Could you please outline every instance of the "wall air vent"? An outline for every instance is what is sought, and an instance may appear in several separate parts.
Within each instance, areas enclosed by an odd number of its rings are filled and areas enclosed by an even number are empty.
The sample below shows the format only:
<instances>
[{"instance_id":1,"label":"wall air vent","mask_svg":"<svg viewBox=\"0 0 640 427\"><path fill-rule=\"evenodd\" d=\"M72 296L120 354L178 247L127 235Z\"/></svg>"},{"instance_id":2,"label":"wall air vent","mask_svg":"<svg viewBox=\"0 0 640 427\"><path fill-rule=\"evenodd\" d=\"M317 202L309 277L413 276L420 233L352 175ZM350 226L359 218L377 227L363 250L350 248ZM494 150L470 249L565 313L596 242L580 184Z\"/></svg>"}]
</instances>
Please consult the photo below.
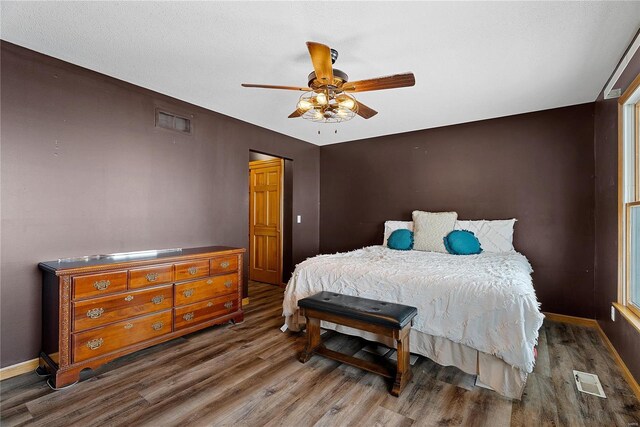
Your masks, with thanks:
<instances>
[{"instance_id":1,"label":"wall air vent","mask_svg":"<svg viewBox=\"0 0 640 427\"><path fill-rule=\"evenodd\" d=\"M168 112L156 109L156 119L155 121L156 127L172 130L183 134L192 135L192 126L191 119L183 116Z\"/></svg>"},{"instance_id":2,"label":"wall air vent","mask_svg":"<svg viewBox=\"0 0 640 427\"><path fill-rule=\"evenodd\" d=\"M621 89L619 88L615 89L613 89L605 95L604 99L610 99L619 98L621 95Z\"/></svg>"}]
</instances>

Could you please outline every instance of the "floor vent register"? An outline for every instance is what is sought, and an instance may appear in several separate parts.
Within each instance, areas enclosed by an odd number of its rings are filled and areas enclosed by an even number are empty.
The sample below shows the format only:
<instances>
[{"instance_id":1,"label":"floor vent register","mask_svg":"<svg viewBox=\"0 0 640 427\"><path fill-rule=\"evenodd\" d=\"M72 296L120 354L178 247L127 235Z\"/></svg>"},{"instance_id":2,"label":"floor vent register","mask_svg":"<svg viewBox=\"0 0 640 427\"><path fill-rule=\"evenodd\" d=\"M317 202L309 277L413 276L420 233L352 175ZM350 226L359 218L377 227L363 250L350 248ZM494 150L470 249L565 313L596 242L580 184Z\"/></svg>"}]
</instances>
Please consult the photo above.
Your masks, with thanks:
<instances>
[{"instance_id":1,"label":"floor vent register","mask_svg":"<svg viewBox=\"0 0 640 427\"><path fill-rule=\"evenodd\" d=\"M573 370L574 378L576 383L577 389L581 392L597 396L602 398L606 398L604 391L597 375L589 373Z\"/></svg>"}]
</instances>

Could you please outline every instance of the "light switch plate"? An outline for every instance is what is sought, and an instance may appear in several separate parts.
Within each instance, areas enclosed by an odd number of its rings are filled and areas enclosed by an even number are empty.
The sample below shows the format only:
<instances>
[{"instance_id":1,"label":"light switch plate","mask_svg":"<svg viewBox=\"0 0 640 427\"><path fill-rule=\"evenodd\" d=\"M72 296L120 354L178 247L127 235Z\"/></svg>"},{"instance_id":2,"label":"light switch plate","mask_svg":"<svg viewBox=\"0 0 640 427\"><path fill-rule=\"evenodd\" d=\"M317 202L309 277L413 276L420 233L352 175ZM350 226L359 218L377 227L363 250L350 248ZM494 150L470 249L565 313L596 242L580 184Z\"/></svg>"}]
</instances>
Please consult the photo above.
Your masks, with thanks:
<instances>
[{"instance_id":1,"label":"light switch plate","mask_svg":"<svg viewBox=\"0 0 640 427\"><path fill-rule=\"evenodd\" d=\"M297 223L300 224L301 222L301 215L297 215Z\"/></svg>"},{"instance_id":2,"label":"light switch plate","mask_svg":"<svg viewBox=\"0 0 640 427\"><path fill-rule=\"evenodd\" d=\"M612 304L611 309L611 320L615 322L616 318L615 320L616 314L615 308Z\"/></svg>"}]
</instances>

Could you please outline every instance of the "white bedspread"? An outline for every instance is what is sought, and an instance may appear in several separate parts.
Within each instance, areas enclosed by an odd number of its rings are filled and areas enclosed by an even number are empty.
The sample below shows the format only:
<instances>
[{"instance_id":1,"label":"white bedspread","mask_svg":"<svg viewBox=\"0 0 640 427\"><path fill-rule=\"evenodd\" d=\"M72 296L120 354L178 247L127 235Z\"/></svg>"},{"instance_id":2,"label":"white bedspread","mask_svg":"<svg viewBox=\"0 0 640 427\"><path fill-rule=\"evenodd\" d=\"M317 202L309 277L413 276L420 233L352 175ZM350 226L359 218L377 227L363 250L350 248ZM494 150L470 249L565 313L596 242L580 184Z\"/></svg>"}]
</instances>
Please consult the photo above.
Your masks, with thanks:
<instances>
[{"instance_id":1,"label":"white bedspread","mask_svg":"<svg viewBox=\"0 0 640 427\"><path fill-rule=\"evenodd\" d=\"M528 373L532 372L535 362L533 352L544 317L540 311L531 280L532 269L526 257L516 252L504 253L483 253L478 255L460 256L431 252L391 250L383 246L372 246L350 252L317 256L298 264L285 290L283 316L291 316L297 309L297 301L323 290L410 305L418 307L418 314L414 320L413 328L424 333L445 338L495 356Z\"/></svg>"}]
</instances>

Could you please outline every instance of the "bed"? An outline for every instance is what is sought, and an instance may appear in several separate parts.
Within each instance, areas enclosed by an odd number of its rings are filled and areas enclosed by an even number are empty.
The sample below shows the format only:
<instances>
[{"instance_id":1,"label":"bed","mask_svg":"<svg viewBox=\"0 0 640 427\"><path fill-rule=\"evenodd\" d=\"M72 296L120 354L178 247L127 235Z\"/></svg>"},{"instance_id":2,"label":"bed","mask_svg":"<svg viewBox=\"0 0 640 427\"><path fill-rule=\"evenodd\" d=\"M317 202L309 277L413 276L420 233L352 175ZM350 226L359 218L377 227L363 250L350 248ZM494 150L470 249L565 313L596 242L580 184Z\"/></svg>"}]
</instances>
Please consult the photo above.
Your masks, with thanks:
<instances>
[{"instance_id":1,"label":"bed","mask_svg":"<svg viewBox=\"0 0 640 427\"><path fill-rule=\"evenodd\" d=\"M478 255L460 256L434 252L392 250L384 246L371 246L349 252L316 256L301 263L297 266L285 290L283 313L288 328L297 331L303 327L304 317L298 315L297 300L324 290L416 306L419 310L411 331L411 352L425 356L442 365L452 365L477 377L476 384L496 391L506 397L520 399L528 374L532 372L535 362L534 349L544 317L539 308L531 278L532 269L526 257L515 251L500 253L484 252ZM323 323L321 327L394 346L386 338L334 324Z\"/></svg>"}]
</instances>

